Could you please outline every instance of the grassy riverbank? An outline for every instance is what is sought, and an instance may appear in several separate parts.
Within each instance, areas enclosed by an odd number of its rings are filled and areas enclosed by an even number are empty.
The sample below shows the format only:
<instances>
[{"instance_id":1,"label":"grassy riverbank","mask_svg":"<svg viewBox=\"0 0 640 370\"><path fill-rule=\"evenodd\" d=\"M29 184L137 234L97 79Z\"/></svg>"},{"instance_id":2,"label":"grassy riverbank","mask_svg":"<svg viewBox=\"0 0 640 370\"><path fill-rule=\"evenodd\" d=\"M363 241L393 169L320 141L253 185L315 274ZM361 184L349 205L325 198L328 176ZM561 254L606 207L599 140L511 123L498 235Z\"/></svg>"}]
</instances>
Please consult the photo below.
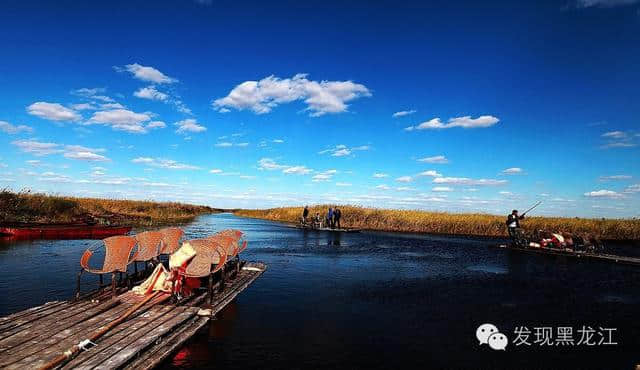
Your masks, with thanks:
<instances>
[{"instance_id":1,"label":"grassy riverbank","mask_svg":"<svg viewBox=\"0 0 640 370\"><path fill-rule=\"evenodd\" d=\"M0 194L0 222L31 222L54 223L79 222L92 220L103 223L138 226L148 226L188 222L199 215L222 211L210 207L178 203L143 201L103 199L67 197L25 192L16 193L4 190Z\"/></svg>"},{"instance_id":2,"label":"grassy riverbank","mask_svg":"<svg viewBox=\"0 0 640 370\"><path fill-rule=\"evenodd\" d=\"M382 231L434 233L482 236L506 236L505 217L485 214L459 214L410 210L397 210L379 209L348 206L340 206L343 216L341 220L342 227L357 228ZM528 217L521 223L526 231L540 230L559 231L575 233L592 233L603 239L620 240L640 240L640 220L564 218L554 217ZM241 216L278 221L297 223L301 215L302 207L285 207L261 210L239 210L234 213ZM329 205L310 206L310 216L319 211L321 215L325 215Z\"/></svg>"}]
</instances>

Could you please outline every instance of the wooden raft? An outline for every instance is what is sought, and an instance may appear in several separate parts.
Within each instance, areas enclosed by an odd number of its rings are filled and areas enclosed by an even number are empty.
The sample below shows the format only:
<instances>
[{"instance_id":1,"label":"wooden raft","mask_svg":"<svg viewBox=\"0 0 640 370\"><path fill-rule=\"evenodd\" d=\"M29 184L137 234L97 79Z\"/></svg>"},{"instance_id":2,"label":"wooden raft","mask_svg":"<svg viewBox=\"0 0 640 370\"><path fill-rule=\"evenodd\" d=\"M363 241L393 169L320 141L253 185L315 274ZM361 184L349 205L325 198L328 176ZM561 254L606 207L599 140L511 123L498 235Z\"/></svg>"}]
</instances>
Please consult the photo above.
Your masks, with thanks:
<instances>
[{"instance_id":1,"label":"wooden raft","mask_svg":"<svg viewBox=\"0 0 640 370\"><path fill-rule=\"evenodd\" d=\"M214 294L212 307L201 307L208 300L206 292L195 295L177 305L168 303L156 304L152 301L146 304L127 320L110 331L95 344L65 364L61 368L94 369L113 369L117 368L144 369L154 368L178 349L213 317L266 270L266 265L262 263L245 263L236 278L227 280L223 291ZM111 300L107 293L97 299L74 301L54 301L0 318L0 368L14 369L39 368L74 345L87 338L95 331L115 320L124 312L144 298L131 292L126 292Z\"/></svg>"},{"instance_id":2,"label":"wooden raft","mask_svg":"<svg viewBox=\"0 0 640 370\"><path fill-rule=\"evenodd\" d=\"M525 248L508 245L500 245L496 247L538 254L555 255L570 257L586 260L596 260L621 264L632 265L636 265L640 266L640 258L631 257L597 253L592 253L577 251L579 252L546 247L531 247Z\"/></svg>"}]
</instances>

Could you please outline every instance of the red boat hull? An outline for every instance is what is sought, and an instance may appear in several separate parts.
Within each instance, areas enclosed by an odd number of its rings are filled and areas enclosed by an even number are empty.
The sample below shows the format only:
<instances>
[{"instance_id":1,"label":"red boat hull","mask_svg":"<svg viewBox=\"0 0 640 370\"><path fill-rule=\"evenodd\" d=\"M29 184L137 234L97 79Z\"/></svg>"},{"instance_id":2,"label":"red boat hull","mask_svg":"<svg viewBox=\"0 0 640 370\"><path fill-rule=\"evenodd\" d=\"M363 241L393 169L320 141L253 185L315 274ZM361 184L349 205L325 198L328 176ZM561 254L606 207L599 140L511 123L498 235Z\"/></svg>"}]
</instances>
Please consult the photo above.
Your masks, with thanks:
<instances>
[{"instance_id":1,"label":"red boat hull","mask_svg":"<svg viewBox=\"0 0 640 370\"><path fill-rule=\"evenodd\" d=\"M131 229L131 227L125 226L109 226L87 225L67 225L63 226L53 225L48 226L31 226L27 227L13 226L0 226L0 235L4 235L20 239L101 239L117 235L126 235Z\"/></svg>"}]
</instances>

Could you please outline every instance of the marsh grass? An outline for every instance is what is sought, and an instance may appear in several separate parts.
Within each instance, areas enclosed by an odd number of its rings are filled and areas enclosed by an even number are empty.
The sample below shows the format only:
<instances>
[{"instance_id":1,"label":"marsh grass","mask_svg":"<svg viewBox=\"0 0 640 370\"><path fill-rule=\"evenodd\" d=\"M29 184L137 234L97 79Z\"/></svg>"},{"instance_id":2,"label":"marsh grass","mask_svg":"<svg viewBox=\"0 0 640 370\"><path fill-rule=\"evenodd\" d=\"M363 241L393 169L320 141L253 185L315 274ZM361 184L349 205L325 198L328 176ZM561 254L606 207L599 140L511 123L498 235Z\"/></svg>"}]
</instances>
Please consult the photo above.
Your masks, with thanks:
<instances>
[{"instance_id":1,"label":"marsh grass","mask_svg":"<svg viewBox=\"0 0 640 370\"><path fill-rule=\"evenodd\" d=\"M370 208L354 206L339 206L342 212L341 227L357 228L382 231L431 233L481 236L502 237L507 236L505 221L506 217L484 214L462 214L424 211L416 210L397 210ZM640 219L597 219L546 217L527 217L521 224L527 233L536 230L558 231L574 233L592 233L603 239L618 240L640 240ZM241 210L235 211L236 215L286 222L297 223L302 214L302 207L285 207L261 210ZM315 215L318 211L323 217L331 205L318 205L309 207L310 215Z\"/></svg>"},{"instance_id":2,"label":"marsh grass","mask_svg":"<svg viewBox=\"0 0 640 370\"><path fill-rule=\"evenodd\" d=\"M0 222L30 222L59 223L83 221L92 218L100 222L108 222L113 224L149 226L163 224L182 223L190 221L198 215L220 211L210 207L179 203L89 198L66 197L21 191L17 193L2 189L0 193Z\"/></svg>"}]
</instances>

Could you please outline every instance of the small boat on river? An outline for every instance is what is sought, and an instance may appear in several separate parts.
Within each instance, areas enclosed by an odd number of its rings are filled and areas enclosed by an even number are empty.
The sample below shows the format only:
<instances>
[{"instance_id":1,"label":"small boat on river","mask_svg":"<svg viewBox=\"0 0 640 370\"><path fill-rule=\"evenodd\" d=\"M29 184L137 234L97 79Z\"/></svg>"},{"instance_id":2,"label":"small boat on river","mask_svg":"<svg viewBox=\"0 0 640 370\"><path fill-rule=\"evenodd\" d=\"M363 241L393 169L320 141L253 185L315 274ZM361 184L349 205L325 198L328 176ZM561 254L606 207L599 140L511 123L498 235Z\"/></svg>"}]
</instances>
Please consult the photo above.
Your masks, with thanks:
<instances>
[{"instance_id":1,"label":"small boat on river","mask_svg":"<svg viewBox=\"0 0 640 370\"><path fill-rule=\"evenodd\" d=\"M597 253L582 251L577 251L566 248L554 248L538 246L540 247L524 247L513 244L504 244L500 245L494 245L494 246L505 249L514 250L531 253L551 255L562 256L582 259L585 260L596 260L615 263L640 266L640 258L601 253Z\"/></svg>"},{"instance_id":2,"label":"small boat on river","mask_svg":"<svg viewBox=\"0 0 640 370\"><path fill-rule=\"evenodd\" d=\"M294 227L305 230L321 231L332 232L353 233L357 233L361 231L361 229L347 228L339 228L319 227L315 227L311 225L305 225L299 224Z\"/></svg>"},{"instance_id":3,"label":"small boat on river","mask_svg":"<svg viewBox=\"0 0 640 370\"><path fill-rule=\"evenodd\" d=\"M7 236L19 239L101 239L112 236L121 235L125 235L131 231L131 226L125 226L103 225L94 224L94 225L84 223L52 224L22 223L14 223L10 224L0 224L0 236Z\"/></svg>"}]
</instances>

